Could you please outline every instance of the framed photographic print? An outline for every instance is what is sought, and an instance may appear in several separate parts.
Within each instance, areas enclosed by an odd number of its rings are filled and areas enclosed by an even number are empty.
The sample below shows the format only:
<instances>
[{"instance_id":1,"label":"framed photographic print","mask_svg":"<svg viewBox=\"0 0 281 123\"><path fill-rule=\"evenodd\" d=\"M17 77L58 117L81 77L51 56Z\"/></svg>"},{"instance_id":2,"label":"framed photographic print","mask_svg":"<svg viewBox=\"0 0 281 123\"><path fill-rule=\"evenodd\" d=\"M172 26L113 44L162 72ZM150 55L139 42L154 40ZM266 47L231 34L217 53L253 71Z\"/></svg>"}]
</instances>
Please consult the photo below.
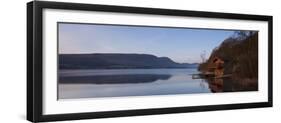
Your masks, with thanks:
<instances>
[{"instance_id":1,"label":"framed photographic print","mask_svg":"<svg viewBox=\"0 0 281 123\"><path fill-rule=\"evenodd\" d=\"M176 113L236 109L266 107L272 107L272 16L224 13L148 8L101 5L91 4L36 1L27 4L27 106L27 120L35 122L69 120L114 117L144 115Z\"/></svg>"}]
</instances>

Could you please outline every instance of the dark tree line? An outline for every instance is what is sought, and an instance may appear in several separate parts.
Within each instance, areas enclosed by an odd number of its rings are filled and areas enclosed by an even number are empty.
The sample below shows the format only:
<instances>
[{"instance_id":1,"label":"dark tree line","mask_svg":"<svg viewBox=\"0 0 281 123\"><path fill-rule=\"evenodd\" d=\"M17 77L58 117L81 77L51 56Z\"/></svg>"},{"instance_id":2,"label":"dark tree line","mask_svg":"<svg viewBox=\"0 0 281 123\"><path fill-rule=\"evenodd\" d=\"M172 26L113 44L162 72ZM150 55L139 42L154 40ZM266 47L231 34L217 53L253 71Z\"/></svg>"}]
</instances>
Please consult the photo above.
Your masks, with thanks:
<instances>
[{"instance_id":1,"label":"dark tree line","mask_svg":"<svg viewBox=\"0 0 281 123\"><path fill-rule=\"evenodd\" d=\"M220 45L213 50L210 56L205 62L200 64L199 66L199 70L203 71L207 70L208 64L210 64L212 58L217 57L219 57L225 61L224 68L225 68L224 73L227 74L231 74L234 76L233 77L242 79L246 78L253 79L257 79L258 77L258 32L254 31L236 31L233 35L224 40Z\"/></svg>"}]
</instances>

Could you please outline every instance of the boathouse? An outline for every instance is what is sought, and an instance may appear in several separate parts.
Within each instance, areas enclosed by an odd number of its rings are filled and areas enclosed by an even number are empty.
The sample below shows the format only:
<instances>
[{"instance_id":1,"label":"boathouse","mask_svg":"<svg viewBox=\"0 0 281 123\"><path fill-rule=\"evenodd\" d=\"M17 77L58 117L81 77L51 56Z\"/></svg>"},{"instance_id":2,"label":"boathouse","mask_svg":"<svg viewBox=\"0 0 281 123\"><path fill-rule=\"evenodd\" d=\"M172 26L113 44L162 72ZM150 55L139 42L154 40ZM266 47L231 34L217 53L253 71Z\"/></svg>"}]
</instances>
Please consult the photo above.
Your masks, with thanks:
<instances>
[{"instance_id":1,"label":"boathouse","mask_svg":"<svg viewBox=\"0 0 281 123\"><path fill-rule=\"evenodd\" d=\"M224 74L224 60L222 60L222 59L218 57L214 57L211 62L211 63L208 64L208 71L214 73L214 76L218 78L222 77Z\"/></svg>"}]
</instances>

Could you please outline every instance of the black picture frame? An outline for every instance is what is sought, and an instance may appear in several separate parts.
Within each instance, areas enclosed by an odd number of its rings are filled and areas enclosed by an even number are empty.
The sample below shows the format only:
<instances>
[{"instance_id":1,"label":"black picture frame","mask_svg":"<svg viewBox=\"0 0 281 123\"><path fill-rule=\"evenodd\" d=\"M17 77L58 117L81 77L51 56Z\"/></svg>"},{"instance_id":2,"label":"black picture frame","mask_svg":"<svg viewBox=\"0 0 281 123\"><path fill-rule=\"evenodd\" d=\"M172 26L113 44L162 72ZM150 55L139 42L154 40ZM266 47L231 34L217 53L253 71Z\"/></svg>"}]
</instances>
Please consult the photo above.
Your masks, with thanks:
<instances>
[{"instance_id":1,"label":"black picture frame","mask_svg":"<svg viewBox=\"0 0 281 123\"><path fill-rule=\"evenodd\" d=\"M205 111L222 110L235 109L256 108L261 107L273 107L272 84L272 59L273 27L273 17L271 16L258 15L238 14L227 13L207 12L196 11L176 10L164 9L148 8L132 7L118 6L100 5L86 4L74 3L52 2L38 1L35 1L27 3L27 120L34 122L55 121L71 120L100 118L115 117L132 116L143 115L164 114L175 113L194 112ZM43 90L42 77L43 72L42 61L43 54L42 47L42 34L42 20L43 14L42 10L46 8L55 9L78 10L124 13L158 15L181 16L196 17L213 18L230 19L249 20L264 21L268 22L268 101L264 102L233 104L215 105L183 107L171 107L152 109L124 110L120 111L93 112L87 113L83 112L79 113L62 114L46 115L43 114L43 99L42 88Z\"/></svg>"}]
</instances>

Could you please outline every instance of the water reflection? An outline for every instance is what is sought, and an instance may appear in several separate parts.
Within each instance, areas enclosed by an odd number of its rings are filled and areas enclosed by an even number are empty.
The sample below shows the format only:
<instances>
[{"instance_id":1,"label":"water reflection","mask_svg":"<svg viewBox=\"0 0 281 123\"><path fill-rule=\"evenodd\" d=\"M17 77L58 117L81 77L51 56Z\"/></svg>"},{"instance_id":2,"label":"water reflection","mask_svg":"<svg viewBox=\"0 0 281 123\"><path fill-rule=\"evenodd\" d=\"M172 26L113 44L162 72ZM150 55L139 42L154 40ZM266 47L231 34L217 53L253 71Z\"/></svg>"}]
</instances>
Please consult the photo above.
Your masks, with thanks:
<instances>
[{"instance_id":1,"label":"water reflection","mask_svg":"<svg viewBox=\"0 0 281 123\"><path fill-rule=\"evenodd\" d=\"M209 87L209 88L213 93L222 92L229 92L246 91L257 91L258 89L258 84L257 80L234 80L234 79L230 77L225 77L227 78L209 78L204 80L208 83Z\"/></svg>"},{"instance_id":2,"label":"water reflection","mask_svg":"<svg viewBox=\"0 0 281 123\"><path fill-rule=\"evenodd\" d=\"M209 82L208 86L209 84L209 89L212 90L210 91L214 93L215 92L223 92L223 80L221 79L212 79L214 80L209 79L208 84Z\"/></svg>"},{"instance_id":3,"label":"water reflection","mask_svg":"<svg viewBox=\"0 0 281 123\"><path fill-rule=\"evenodd\" d=\"M58 98L61 99L89 98L108 97L140 96L159 95L187 94L202 93L234 92L241 91L257 91L257 80L234 80L230 77L221 79L209 78L203 78L193 79L192 74L199 72L195 69L125 69L119 69L117 70L70 70L60 71L59 75L58 92Z\"/></svg>"},{"instance_id":4,"label":"water reflection","mask_svg":"<svg viewBox=\"0 0 281 123\"><path fill-rule=\"evenodd\" d=\"M149 83L154 82L158 80L167 80L172 76L168 74L131 74L129 75L104 75L86 76L71 76L65 77L63 76L59 78L59 82L63 84L86 84L116 84L135 83Z\"/></svg>"}]
</instances>

